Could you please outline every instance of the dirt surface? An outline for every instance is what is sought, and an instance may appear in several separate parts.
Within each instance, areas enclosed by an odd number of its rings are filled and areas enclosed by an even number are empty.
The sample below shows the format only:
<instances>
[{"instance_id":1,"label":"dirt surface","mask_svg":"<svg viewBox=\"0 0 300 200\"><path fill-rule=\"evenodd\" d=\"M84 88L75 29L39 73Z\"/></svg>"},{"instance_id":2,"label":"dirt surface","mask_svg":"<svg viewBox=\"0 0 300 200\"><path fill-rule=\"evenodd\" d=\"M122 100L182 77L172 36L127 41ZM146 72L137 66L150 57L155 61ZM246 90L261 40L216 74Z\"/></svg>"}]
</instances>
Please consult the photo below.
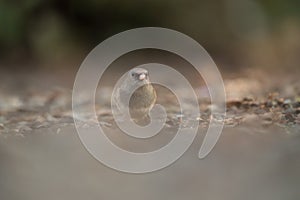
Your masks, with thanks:
<instances>
[{"instance_id":1,"label":"dirt surface","mask_svg":"<svg viewBox=\"0 0 300 200\"><path fill-rule=\"evenodd\" d=\"M273 124L281 128L286 132L290 129L299 127L300 123L300 82L297 76L293 75L285 76L282 79L278 74L266 79L262 72L250 73L246 72L233 76L227 75L224 80L227 98L227 112L224 120L225 126L234 127L249 123L257 122L258 124L266 127ZM72 93L71 80L63 82L63 77L59 77L47 76L47 74L37 74L33 80L31 75L25 76L20 76L16 82L11 81L0 88L0 133L2 136L15 135L23 136L27 133L37 129L48 128L56 125L61 126L72 125L73 123L71 106L72 102L71 97ZM210 120L219 120L220 116L212 116L210 110L214 105L210 105L209 94L204 84L194 89L199 95L199 101L201 116L196 117L183 115L179 110L178 104L174 97L170 92L157 89L159 93L158 103L164 105L168 113L167 125L174 126L180 123L186 123L190 120L195 120L199 121L200 127L205 127L209 124ZM110 99L112 92L112 87L109 86L99 87L97 92L96 105L99 123L112 128L116 127L110 109Z\"/></svg>"},{"instance_id":2,"label":"dirt surface","mask_svg":"<svg viewBox=\"0 0 300 200\"><path fill-rule=\"evenodd\" d=\"M251 73L247 72L224 76L227 99L227 111L226 116L211 115L211 106L205 85L199 84L195 89L199 94L200 116L192 116L181 114L173 95L158 88L159 102L166 107L168 114L166 126L163 132L148 140L133 139L120 132L113 119L109 104L112 87L107 85L98 88L96 101L98 120L108 137L117 145L126 150L137 152L147 152L163 146L173 138L179 125L188 127L190 121L199 121L199 127L196 139L187 152L171 166L157 172L141 175L135 175L118 172L106 167L97 161L87 152L77 136L71 111L72 78L67 79L58 75L40 74L20 75L17 80L11 80L2 73L4 83L0 89L0 199L21 199L26 200L45 199L112 199L187 199L224 199L228 200L255 199L277 200L286 199L296 200L299 196L300 172L300 105L299 78L294 75L271 75L267 73ZM224 119L225 127L219 141L209 156L201 160L197 156L210 121L219 121ZM81 127L88 127L93 119L82 120Z\"/></svg>"}]
</instances>

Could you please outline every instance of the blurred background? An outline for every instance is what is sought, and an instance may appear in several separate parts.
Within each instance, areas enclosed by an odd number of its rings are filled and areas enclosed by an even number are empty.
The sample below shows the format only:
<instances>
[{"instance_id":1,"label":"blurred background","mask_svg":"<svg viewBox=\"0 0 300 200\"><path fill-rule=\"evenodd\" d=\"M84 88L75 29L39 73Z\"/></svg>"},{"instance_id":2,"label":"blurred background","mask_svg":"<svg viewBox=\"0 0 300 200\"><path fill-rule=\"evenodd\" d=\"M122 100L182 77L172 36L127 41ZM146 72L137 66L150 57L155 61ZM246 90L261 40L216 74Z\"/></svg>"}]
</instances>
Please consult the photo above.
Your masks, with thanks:
<instances>
[{"instance_id":1,"label":"blurred background","mask_svg":"<svg viewBox=\"0 0 300 200\"><path fill-rule=\"evenodd\" d=\"M130 1L112 0L67 0L63 1L57 0L28 0L22 1L0 0L0 67L5 70L26 69L77 69L89 51L106 38L125 30L145 26L158 26L173 29L186 34L197 40L210 54L222 70L233 70L239 68L285 69L298 69L300 61L299 53L300 49L300 1L294 0L215 0L209 1L189 0L185 1L173 0L146 0L142 1L134 0Z\"/></svg>"}]
</instances>

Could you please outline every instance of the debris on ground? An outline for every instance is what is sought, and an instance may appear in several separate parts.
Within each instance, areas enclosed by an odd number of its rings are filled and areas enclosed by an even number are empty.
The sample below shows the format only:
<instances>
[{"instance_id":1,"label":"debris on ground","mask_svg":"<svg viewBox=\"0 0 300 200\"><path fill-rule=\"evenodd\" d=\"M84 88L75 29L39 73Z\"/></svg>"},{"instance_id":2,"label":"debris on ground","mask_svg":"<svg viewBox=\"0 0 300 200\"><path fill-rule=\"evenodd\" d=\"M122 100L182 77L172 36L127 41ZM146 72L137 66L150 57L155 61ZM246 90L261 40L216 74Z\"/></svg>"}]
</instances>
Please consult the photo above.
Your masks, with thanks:
<instances>
[{"instance_id":1,"label":"debris on ground","mask_svg":"<svg viewBox=\"0 0 300 200\"><path fill-rule=\"evenodd\" d=\"M224 122L225 127L233 127L255 123L265 127L275 125L284 129L287 127L300 125L300 95L288 85L289 89L281 89L286 96L282 96L277 92L266 94L262 97L261 92L256 99L253 89L258 90L259 83L255 81L250 82L251 95L246 95L247 91L241 92L241 87L234 91L234 85L236 85L236 80L232 80L232 84L227 82L227 86L231 93L235 94L239 93L240 96L233 98L229 96L226 103L227 109L225 116L211 115L211 103L204 99L199 99L200 111L201 116L191 116L180 113L176 106L171 104L172 98L169 96L163 97L168 115L166 126L171 127L189 127L191 123L196 121L200 126L200 128L207 128L210 122L219 123ZM35 129L48 128L55 125L60 127L55 131L59 135L62 126L74 125L71 105L71 90L60 88L47 91L24 91L19 95L13 95L4 91L0 91L0 133L9 134L13 133L23 135ZM96 105L96 112L98 116L98 121L100 125L113 129L116 125L110 109L110 102L106 102L102 105ZM238 86L247 85L249 79L243 82L242 79L238 79ZM82 126L85 127L89 125L89 118L86 121L82 120ZM106 95L110 92L109 88L104 88ZM286 92L286 90L294 92L294 96ZM91 122L98 122L94 118Z\"/></svg>"}]
</instances>

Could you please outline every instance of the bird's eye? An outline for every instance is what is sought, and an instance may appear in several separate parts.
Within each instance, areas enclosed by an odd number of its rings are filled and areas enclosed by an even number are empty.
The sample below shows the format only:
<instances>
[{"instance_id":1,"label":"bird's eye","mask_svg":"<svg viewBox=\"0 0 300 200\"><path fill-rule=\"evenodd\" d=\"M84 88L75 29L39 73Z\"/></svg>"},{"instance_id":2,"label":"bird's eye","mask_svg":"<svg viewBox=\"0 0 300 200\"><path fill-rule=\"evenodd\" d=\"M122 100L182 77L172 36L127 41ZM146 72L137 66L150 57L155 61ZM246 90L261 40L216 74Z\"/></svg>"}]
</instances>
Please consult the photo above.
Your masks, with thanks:
<instances>
[{"instance_id":1,"label":"bird's eye","mask_svg":"<svg viewBox=\"0 0 300 200\"><path fill-rule=\"evenodd\" d=\"M134 73L130 74L132 75L132 77L136 75Z\"/></svg>"}]
</instances>

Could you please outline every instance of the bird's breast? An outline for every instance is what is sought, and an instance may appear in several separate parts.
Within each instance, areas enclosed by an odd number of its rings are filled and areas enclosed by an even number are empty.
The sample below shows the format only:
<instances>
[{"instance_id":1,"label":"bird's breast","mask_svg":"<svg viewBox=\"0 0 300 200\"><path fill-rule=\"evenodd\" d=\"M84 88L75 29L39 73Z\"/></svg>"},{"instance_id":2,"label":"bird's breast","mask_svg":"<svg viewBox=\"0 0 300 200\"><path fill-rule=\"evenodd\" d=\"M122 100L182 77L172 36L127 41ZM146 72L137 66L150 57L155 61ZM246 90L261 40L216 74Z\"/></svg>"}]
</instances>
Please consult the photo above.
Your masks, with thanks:
<instances>
[{"instance_id":1,"label":"bird's breast","mask_svg":"<svg viewBox=\"0 0 300 200\"><path fill-rule=\"evenodd\" d=\"M129 106L129 108L134 110L141 109L149 109L154 105L156 98L156 93L152 85L150 84L146 84L148 85L144 85L137 89L132 95L130 99Z\"/></svg>"}]
</instances>

